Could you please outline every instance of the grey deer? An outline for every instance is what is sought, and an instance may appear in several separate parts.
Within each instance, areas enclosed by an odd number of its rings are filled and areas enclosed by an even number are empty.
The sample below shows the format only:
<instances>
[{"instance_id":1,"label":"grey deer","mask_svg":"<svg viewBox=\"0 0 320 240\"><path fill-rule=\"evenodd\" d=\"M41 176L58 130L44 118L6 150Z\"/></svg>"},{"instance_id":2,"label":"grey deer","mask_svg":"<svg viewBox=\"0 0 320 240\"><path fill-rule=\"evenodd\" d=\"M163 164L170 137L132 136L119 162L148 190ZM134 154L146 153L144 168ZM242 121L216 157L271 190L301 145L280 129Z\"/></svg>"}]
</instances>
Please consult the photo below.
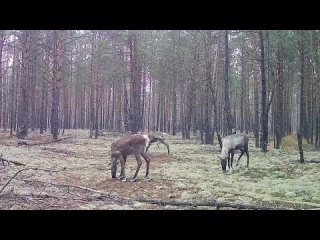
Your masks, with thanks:
<instances>
[{"instance_id":1,"label":"grey deer","mask_svg":"<svg viewBox=\"0 0 320 240\"><path fill-rule=\"evenodd\" d=\"M240 158L241 158L244 153L246 153L247 157L247 167L249 170L249 157L248 146L249 138L247 134L243 133L239 133L237 134L233 134L226 136L223 140L222 144L222 148L220 156L222 171L226 173L226 169L227 161L228 159L228 163L229 171L232 171L233 160L234 156L235 150L239 150L241 151L241 155L239 157L237 161L236 166L238 166Z\"/></svg>"}]
</instances>

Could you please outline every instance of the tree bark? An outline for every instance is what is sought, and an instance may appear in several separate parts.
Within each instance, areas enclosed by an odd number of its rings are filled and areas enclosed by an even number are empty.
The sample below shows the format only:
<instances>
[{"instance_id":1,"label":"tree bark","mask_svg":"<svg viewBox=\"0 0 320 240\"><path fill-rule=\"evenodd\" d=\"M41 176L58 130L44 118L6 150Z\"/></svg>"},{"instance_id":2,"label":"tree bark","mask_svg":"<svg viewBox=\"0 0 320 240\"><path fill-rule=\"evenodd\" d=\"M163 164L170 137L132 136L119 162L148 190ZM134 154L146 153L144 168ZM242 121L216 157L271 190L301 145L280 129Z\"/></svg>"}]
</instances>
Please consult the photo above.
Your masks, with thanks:
<instances>
[{"instance_id":1,"label":"tree bark","mask_svg":"<svg viewBox=\"0 0 320 240\"><path fill-rule=\"evenodd\" d=\"M297 136L298 144L299 145L300 161L302 163L304 163L303 151L302 146L302 140L304 136L304 127L305 119L304 121L305 112L304 93L304 85L305 63L305 55L304 36L304 30L300 31L301 35L299 41L300 64L300 80L301 78L300 85L300 124Z\"/></svg>"},{"instance_id":2,"label":"tree bark","mask_svg":"<svg viewBox=\"0 0 320 240\"><path fill-rule=\"evenodd\" d=\"M277 97L276 102L275 123L275 138L276 142L275 147L277 149L281 148L280 147L283 135L283 115L284 111L283 106L283 97L284 93L283 84L284 79L283 76L283 50L282 52L283 46L280 45L277 52L278 66L277 68L278 72L277 86L275 89Z\"/></svg>"},{"instance_id":3,"label":"tree bark","mask_svg":"<svg viewBox=\"0 0 320 240\"><path fill-rule=\"evenodd\" d=\"M255 143L255 147L259 148L259 97L258 93L259 89L258 70L258 66L257 59L258 58L257 53L258 48L257 43L257 38L255 34L253 36L253 74L254 94L254 129Z\"/></svg>"},{"instance_id":4,"label":"tree bark","mask_svg":"<svg viewBox=\"0 0 320 240\"><path fill-rule=\"evenodd\" d=\"M29 30L24 30L22 33L22 63L20 85L20 95L18 115L18 125L17 138L19 139L23 139L27 136L28 132L29 124L29 106L30 90L29 86L30 80L29 82L30 74L30 66L31 58L30 60L31 40L31 31Z\"/></svg>"},{"instance_id":5,"label":"tree bark","mask_svg":"<svg viewBox=\"0 0 320 240\"><path fill-rule=\"evenodd\" d=\"M129 34L129 38L130 58L130 78L131 82L130 89L130 129L132 134L137 133L140 128L141 118L141 84L140 71L140 67L138 63L137 38L137 34L133 32Z\"/></svg>"},{"instance_id":6,"label":"tree bark","mask_svg":"<svg viewBox=\"0 0 320 240\"><path fill-rule=\"evenodd\" d=\"M54 68L53 77L52 96L53 102L52 100L51 117L51 132L53 136L53 140L55 141L58 139L59 129L59 112L60 92L62 84L62 69L64 58L65 37L64 30L55 30L54 32L53 30L54 38Z\"/></svg>"},{"instance_id":7,"label":"tree bark","mask_svg":"<svg viewBox=\"0 0 320 240\"><path fill-rule=\"evenodd\" d=\"M261 124L261 132L260 145L261 149L263 152L267 152L268 138L268 117L267 106L266 89L266 85L265 64L265 57L264 42L264 38L262 30L259 31L260 42L261 60L260 58L261 68L261 118L260 120Z\"/></svg>"},{"instance_id":8,"label":"tree bark","mask_svg":"<svg viewBox=\"0 0 320 240\"><path fill-rule=\"evenodd\" d=\"M225 135L228 135L232 133L232 119L230 103L230 99L229 94L230 94L229 85L229 49L228 45L229 39L228 41L229 36L228 34L228 30L226 30L225 33L225 65L224 78L225 82L224 93L224 124L225 124L224 128Z\"/></svg>"},{"instance_id":9,"label":"tree bark","mask_svg":"<svg viewBox=\"0 0 320 240\"><path fill-rule=\"evenodd\" d=\"M90 92L90 120L89 118L90 124L89 122L90 130L89 137L92 138L93 136L94 127L95 123L95 95L96 75L96 57L97 53L96 48L96 35L97 35L96 31L92 31L91 48L91 73Z\"/></svg>"}]
</instances>

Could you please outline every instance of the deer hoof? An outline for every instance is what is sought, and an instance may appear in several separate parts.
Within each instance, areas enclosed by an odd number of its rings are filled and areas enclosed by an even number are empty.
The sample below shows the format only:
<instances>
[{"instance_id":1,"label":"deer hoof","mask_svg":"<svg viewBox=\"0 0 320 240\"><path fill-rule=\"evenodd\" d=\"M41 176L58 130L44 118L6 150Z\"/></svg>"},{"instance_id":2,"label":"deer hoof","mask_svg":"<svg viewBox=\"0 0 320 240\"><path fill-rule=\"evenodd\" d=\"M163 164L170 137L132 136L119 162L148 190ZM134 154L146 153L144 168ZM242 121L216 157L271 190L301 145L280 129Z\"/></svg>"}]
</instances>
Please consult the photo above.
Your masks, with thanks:
<instances>
[{"instance_id":1,"label":"deer hoof","mask_svg":"<svg viewBox=\"0 0 320 240\"><path fill-rule=\"evenodd\" d=\"M147 181L151 180L152 179L148 176L146 176L145 179Z\"/></svg>"},{"instance_id":2,"label":"deer hoof","mask_svg":"<svg viewBox=\"0 0 320 240\"><path fill-rule=\"evenodd\" d=\"M126 182L127 180L127 178L125 176L123 179L122 177L122 182Z\"/></svg>"},{"instance_id":3,"label":"deer hoof","mask_svg":"<svg viewBox=\"0 0 320 240\"><path fill-rule=\"evenodd\" d=\"M124 176L119 176L117 179L125 181L128 179Z\"/></svg>"},{"instance_id":4,"label":"deer hoof","mask_svg":"<svg viewBox=\"0 0 320 240\"><path fill-rule=\"evenodd\" d=\"M129 181L133 182L136 182L137 180L137 178L134 178Z\"/></svg>"}]
</instances>

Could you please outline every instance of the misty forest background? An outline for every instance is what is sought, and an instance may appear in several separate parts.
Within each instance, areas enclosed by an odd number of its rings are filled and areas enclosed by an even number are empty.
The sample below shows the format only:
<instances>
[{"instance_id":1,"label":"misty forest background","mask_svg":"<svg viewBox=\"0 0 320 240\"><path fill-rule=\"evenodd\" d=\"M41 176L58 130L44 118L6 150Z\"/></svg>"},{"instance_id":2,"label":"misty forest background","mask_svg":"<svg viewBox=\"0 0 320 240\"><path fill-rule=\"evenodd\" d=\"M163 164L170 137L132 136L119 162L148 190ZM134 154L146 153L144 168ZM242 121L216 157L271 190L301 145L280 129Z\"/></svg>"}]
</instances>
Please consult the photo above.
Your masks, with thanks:
<instances>
[{"instance_id":1,"label":"misty forest background","mask_svg":"<svg viewBox=\"0 0 320 240\"><path fill-rule=\"evenodd\" d=\"M161 131L174 135L181 133L182 138L188 139L198 133L202 144L221 144L221 137L231 133L234 127L240 132L253 133L255 145L265 152L271 144L276 149L281 148L282 138L296 132L300 143L303 139L320 150L320 58L319 54L320 34L319 30L259 30L255 31L223 30L146 30L142 31L124 30L0 30L0 128L21 139L25 139L29 131L51 132L54 140L67 129L90 129L90 137L98 137L100 130L127 133L136 133L142 131Z\"/></svg>"}]
</instances>

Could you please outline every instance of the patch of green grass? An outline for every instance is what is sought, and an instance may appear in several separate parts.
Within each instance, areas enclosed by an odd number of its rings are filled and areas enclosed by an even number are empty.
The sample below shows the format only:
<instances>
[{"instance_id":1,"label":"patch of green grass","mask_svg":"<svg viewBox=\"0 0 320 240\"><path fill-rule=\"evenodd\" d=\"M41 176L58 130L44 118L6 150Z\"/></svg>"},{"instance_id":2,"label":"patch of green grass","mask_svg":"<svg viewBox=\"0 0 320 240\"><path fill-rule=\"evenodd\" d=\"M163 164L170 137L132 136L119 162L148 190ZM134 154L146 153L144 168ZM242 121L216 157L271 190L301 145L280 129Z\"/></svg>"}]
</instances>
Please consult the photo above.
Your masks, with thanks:
<instances>
[{"instance_id":1,"label":"patch of green grass","mask_svg":"<svg viewBox=\"0 0 320 240\"><path fill-rule=\"evenodd\" d=\"M219 151L219 145L202 145L193 140L184 140L175 138L174 143L170 144L170 137L167 141L170 145L170 150L173 161L161 165L161 173L167 178L172 179L176 188L182 190L181 199L192 199L201 200L213 198L222 200L246 202L274 202L286 204L287 201L293 201L297 204L301 203L319 203L320 195L320 164L315 164L309 163L303 164L299 164L299 155L296 149L288 151L283 150L276 152L271 148L266 154L262 153L259 149L254 147L254 141L250 140L249 144L250 162L250 169L246 172L246 155L243 155L239 163L239 167L235 170L233 174L224 174L221 169L220 161L218 157ZM311 151L305 150L305 157L308 159L320 158L320 152ZM293 146L294 136L287 139L290 144L286 147ZM239 154L235 154L234 159L234 168Z\"/></svg>"}]
</instances>

